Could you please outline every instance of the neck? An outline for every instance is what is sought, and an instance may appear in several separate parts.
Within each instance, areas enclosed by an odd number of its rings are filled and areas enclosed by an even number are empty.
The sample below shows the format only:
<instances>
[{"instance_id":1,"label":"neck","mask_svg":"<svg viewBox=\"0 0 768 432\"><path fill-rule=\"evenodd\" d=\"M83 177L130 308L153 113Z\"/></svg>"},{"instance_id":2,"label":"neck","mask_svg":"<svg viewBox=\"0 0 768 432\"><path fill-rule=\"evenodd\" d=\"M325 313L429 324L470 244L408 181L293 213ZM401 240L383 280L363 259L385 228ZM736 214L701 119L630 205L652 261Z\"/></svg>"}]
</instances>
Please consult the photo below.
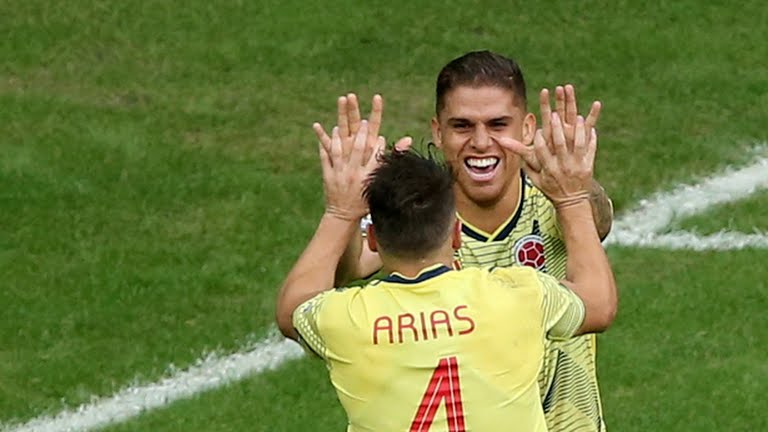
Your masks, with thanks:
<instances>
[{"instance_id":1,"label":"neck","mask_svg":"<svg viewBox=\"0 0 768 432\"><path fill-rule=\"evenodd\" d=\"M453 249L448 248L440 253L435 254L416 259L404 259L381 254L384 270L389 273L397 272L407 278L414 278L425 269L437 265L444 265L452 269L453 261Z\"/></svg>"},{"instance_id":2,"label":"neck","mask_svg":"<svg viewBox=\"0 0 768 432\"><path fill-rule=\"evenodd\" d=\"M521 176L517 175L514 179L508 186L506 190L499 199L493 202L485 204L480 204L472 200L464 194L457 194L456 208L461 217L475 227L490 234L497 230L518 208L520 198L521 182Z\"/></svg>"}]
</instances>

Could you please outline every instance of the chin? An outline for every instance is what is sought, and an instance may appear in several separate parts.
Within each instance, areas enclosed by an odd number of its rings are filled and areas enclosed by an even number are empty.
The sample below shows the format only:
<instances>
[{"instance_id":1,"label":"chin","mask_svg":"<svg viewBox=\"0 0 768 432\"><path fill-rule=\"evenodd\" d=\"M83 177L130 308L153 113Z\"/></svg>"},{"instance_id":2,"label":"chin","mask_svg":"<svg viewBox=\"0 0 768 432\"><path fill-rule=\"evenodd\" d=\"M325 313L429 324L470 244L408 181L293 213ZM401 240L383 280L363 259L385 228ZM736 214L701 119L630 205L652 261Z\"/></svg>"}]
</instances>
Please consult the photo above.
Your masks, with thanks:
<instances>
[{"instance_id":1,"label":"chin","mask_svg":"<svg viewBox=\"0 0 768 432\"><path fill-rule=\"evenodd\" d=\"M490 185L479 187L476 186L464 189L466 197L473 203L481 207L487 207L492 206L499 202L504 197L504 188L499 185Z\"/></svg>"}]
</instances>

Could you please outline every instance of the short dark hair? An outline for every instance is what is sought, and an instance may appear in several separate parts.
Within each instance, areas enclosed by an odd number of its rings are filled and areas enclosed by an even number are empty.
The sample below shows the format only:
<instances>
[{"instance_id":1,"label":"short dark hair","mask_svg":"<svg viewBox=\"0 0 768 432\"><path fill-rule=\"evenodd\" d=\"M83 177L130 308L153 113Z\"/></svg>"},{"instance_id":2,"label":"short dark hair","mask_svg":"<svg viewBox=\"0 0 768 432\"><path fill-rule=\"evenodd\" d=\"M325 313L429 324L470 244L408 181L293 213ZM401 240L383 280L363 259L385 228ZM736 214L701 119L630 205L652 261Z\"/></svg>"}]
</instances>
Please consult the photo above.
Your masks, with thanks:
<instances>
[{"instance_id":1,"label":"short dark hair","mask_svg":"<svg viewBox=\"0 0 768 432\"><path fill-rule=\"evenodd\" d=\"M438 75L436 85L436 114L439 115L445 104L445 97L448 92L459 86L469 86L473 87L486 86L493 86L511 90L517 97L523 108L526 108L527 100L525 80L522 71L517 63L512 59L487 50L469 52L451 61L443 67Z\"/></svg>"},{"instance_id":2,"label":"short dark hair","mask_svg":"<svg viewBox=\"0 0 768 432\"><path fill-rule=\"evenodd\" d=\"M450 234L451 225L455 216L455 200L453 192L454 175L449 166L429 156L423 156L413 150L401 151L393 150L382 155L380 164L370 176L364 192L369 208L378 243L385 252L399 258L413 259L424 256L438 249Z\"/></svg>"}]
</instances>

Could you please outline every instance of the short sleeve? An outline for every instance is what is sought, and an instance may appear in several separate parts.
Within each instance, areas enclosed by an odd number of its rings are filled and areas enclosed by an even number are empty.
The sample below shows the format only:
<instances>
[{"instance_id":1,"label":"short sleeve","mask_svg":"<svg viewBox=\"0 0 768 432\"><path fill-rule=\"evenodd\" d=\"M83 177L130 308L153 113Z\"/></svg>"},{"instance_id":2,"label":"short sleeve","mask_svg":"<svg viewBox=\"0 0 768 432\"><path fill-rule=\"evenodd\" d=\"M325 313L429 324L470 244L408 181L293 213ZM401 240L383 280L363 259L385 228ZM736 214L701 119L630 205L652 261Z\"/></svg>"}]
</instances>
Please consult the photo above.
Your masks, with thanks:
<instances>
[{"instance_id":1,"label":"short sleeve","mask_svg":"<svg viewBox=\"0 0 768 432\"><path fill-rule=\"evenodd\" d=\"M333 294L335 290L329 290L314 297L297 307L293 314L292 318L294 327L299 335L299 342L305 350L325 360L327 348L323 336L320 331L319 321L323 307L329 296Z\"/></svg>"},{"instance_id":2,"label":"short sleeve","mask_svg":"<svg viewBox=\"0 0 768 432\"><path fill-rule=\"evenodd\" d=\"M574 293L553 277L542 273L537 273L537 277L542 287L543 293L542 305L544 320L544 328L547 333L548 339L557 341L564 340L571 338L583 323L585 316L585 307L581 299Z\"/></svg>"}]
</instances>

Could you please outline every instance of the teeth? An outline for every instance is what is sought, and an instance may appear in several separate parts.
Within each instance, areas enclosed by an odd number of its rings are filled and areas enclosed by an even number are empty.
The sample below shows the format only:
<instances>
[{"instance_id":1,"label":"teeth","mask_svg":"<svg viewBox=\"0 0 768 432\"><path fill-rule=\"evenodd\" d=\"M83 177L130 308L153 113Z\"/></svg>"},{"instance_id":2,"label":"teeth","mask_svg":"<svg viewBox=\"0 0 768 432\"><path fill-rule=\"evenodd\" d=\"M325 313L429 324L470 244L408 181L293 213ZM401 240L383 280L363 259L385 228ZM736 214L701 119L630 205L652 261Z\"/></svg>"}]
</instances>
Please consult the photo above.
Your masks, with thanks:
<instances>
[{"instance_id":1,"label":"teeth","mask_svg":"<svg viewBox=\"0 0 768 432\"><path fill-rule=\"evenodd\" d=\"M494 157L487 158L467 158L466 162L468 166L476 168L484 168L492 166L498 163L498 158Z\"/></svg>"}]
</instances>

